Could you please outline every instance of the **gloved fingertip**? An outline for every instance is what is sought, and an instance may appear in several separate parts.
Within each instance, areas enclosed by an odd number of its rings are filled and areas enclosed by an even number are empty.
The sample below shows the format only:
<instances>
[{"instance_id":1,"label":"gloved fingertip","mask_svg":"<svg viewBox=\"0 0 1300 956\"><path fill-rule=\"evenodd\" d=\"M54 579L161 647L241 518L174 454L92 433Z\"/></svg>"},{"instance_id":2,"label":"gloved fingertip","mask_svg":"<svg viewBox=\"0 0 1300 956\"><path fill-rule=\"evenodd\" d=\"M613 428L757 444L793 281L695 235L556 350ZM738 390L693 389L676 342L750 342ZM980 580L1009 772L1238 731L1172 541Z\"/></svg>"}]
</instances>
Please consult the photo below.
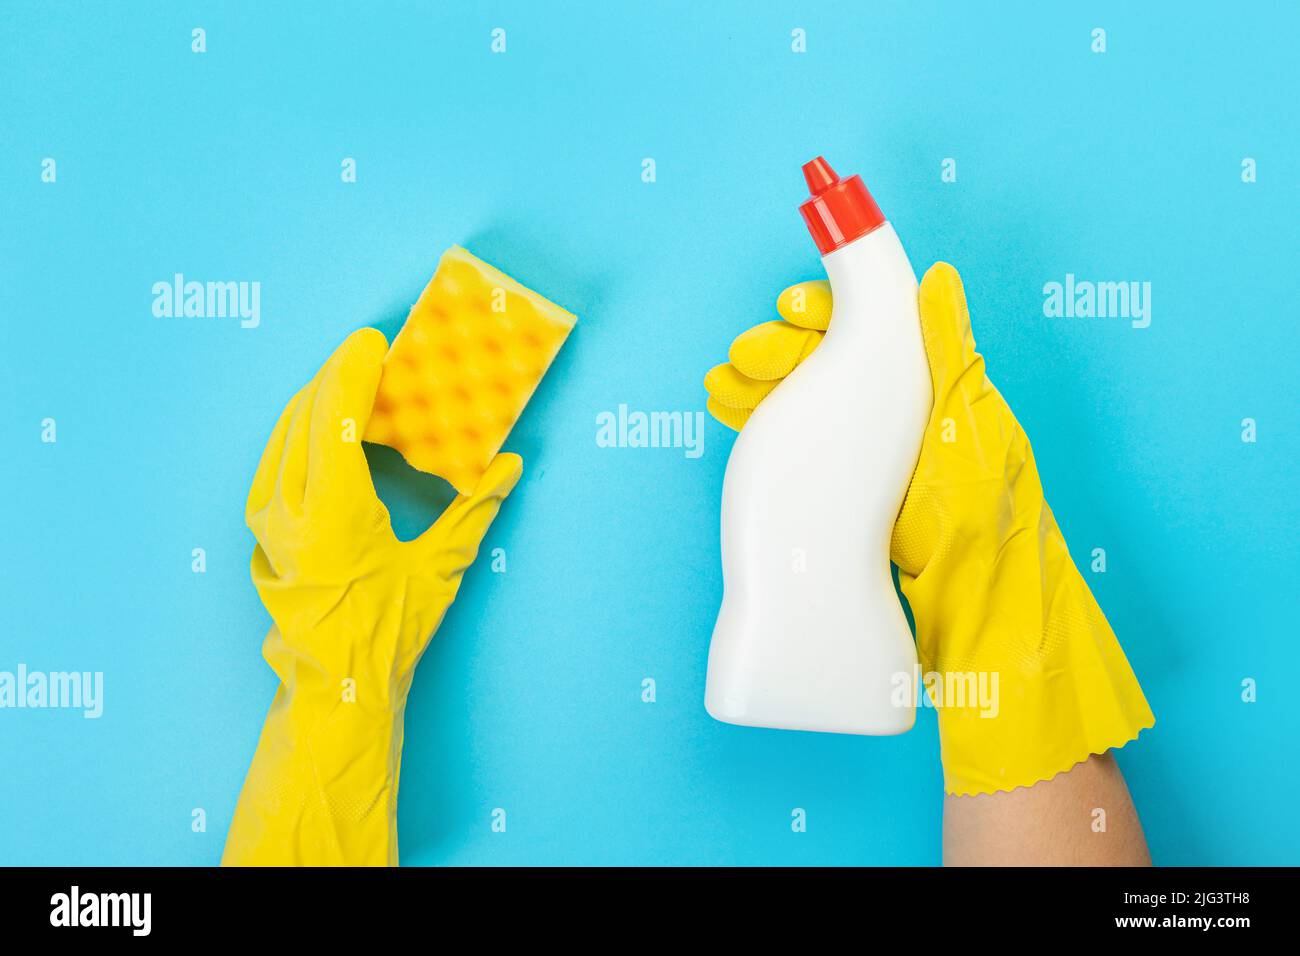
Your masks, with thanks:
<instances>
[{"instance_id":1,"label":"gloved fingertip","mask_svg":"<svg viewBox=\"0 0 1300 956\"><path fill-rule=\"evenodd\" d=\"M918 302L922 328L935 387L937 391L954 382L977 357L969 310L962 281L956 269L946 262L936 262L926 273L921 283Z\"/></svg>"},{"instance_id":2,"label":"gloved fingertip","mask_svg":"<svg viewBox=\"0 0 1300 956\"><path fill-rule=\"evenodd\" d=\"M388 340L382 331L373 327L364 327L353 332L346 342L353 357L368 364L381 364L389 348Z\"/></svg>"},{"instance_id":3,"label":"gloved fingertip","mask_svg":"<svg viewBox=\"0 0 1300 956\"><path fill-rule=\"evenodd\" d=\"M801 290L806 284L801 282L788 286L779 293L777 301L777 309L779 314L784 318L791 309L794 298L797 292Z\"/></svg>"},{"instance_id":4,"label":"gloved fingertip","mask_svg":"<svg viewBox=\"0 0 1300 956\"><path fill-rule=\"evenodd\" d=\"M790 323L805 329L824 331L828 328L833 306L833 298L828 280L808 280L788 287L778 296L777 309L781 317Z\"/></svg>"},{"instance_id":5,"label":"gloved fingertip","mask_svg":"<svg viewBox=\"0 0 1300 956\"><path fill-rule=\"evenodd\" d=\"M710 369L703 378L704 389L712 395L722 389L730 374L729 370L733 367L728 363L720 363Z\"/></svg>"},{"instance_id":6,"label":"gloved fingertip","mask_svg":"<svg viewBox=\"0 0 1300 956\"><path fill-rule=\"evenodd\" d=\"M779 380L761 380L748 377L730 364L722 364L712 369L705 379L706 390L709 397L717 403L733 409L752 410L779 384Z\"/></svg>"},{"instance_id":7,"label":"gloved fingertip","mask_svg":"<svg viewBox=\"0 0 1300 956\"><path fill-rule=\"evenodd\" d=\"M729 350L729 362L741 374L752 380L771 381L784 378L798 363L805 347L809 331L782 320L773 320L754 327L742 333L733 341Z\"/></svg>"},{"instance_id":8,"label":"gloved fingertip","mask_svg":"<svg viewBox=\"0 0 1300 956\"><path fill-rule=\"evenodd\" d=\"M948 281L954 278L960 279L956 269L952 264L942 260L936 260L926 272L923 281L936 281L943 280Z\"/></svg>"},{"instance_id":9,"label":"gloved fingertip","mask_svg":"<svg viewBox=\"0 0 1300 956\"><path fill-rule=\"evenodd\" d=\"M945 261L938 261L927 270L921 282L920 291L922 301L931 301L937 304L954 304L965 308L965 296L962 281L955 267Z\"/></svg>"},{"instance_id":10,"label":"gloved fingertip","mask_svg":"<svg viewBox=\"0 0 1300 956\"><path fill-rule=\"evenodd\" d=\"M752 409L744 409L734 408L724 405L711 395L706 402L706 408L713 417L723 425L735 431L739 432L752 413Z\"/></svg>"},{"instance_id":11,"label":"gloved fingertip","mask_svg":"<svg viewBox=\"0 0 1300 956\"><path fill-rule=\"evenodd\" d=\"M496 455L477 483L471 497L476 499L491 497L503 498L510 493L522 476L523 460L517 453L503 452Z\"/></svg>"},{"instance_id":12,"label":"gloved fingertip","mask_svg":"<svg viewBox=\"0 0 1300 956\"><path fill-rule=\"evenodd\" d=\"M362 381L377 383L379 371L387 351L387 340L380 330L370 327L366 327L354 331L338 346L322 367L313 381L317 383L324 383L326 394L334 394L343 383L354 382L360 377Z\"/></svg>"}]
</instances>

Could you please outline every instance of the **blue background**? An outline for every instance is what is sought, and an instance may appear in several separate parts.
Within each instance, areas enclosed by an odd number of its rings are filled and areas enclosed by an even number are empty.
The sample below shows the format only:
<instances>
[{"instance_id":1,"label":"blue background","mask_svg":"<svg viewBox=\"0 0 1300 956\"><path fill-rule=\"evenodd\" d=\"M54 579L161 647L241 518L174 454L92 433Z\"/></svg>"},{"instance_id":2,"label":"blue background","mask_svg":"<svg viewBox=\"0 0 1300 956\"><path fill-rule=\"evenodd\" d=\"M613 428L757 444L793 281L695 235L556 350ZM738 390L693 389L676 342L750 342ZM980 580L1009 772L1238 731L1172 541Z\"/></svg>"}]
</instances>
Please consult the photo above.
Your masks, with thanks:
<instances>
[{"instance_id":1,"label":"blue background","mask_svg":"<svg viewBox=\"0 0 1300 956\"><path fill-rule=\"evenodd\" d=\"M933 711L902 738L872 739L743 729L712 722L701 706L708 639L720 596L717 505L731 434L709 418L705 451L597 448L594 417L603 410L702 410L702 376L742 328L772 317L778 290L822 271L795 209L804 193L798 166L816 153L865 178L921 270L942 257L962 270L989 371L1032 436L1049 498L1081 567L1104 546L1110 569L1088 578L1139 675L1159 722L1120 755L1157 863L1295 864L1297 572L1297 240L1296 7L1106 4L1046 10L1040 4L487 4L475 12L428 4L5 5L0 40L0 435L5 567L0 583L0 669L105 671L105 716L94 722L73 711L0 711L0 863L215 863L276 680L259 655L268 620L248 579L247 485L278 410L352 328L373 323L393 333L445 247L459 242L582 317L506 448L523 453L527 473L486 541L509 555L506 575L476 566L419 670L409 704L400 816L406 864L931 864L940 861L941 776ZM262 326L244 331L233 320L153 318L151 285L174 275L262 282ZM1044 318L1042 285L1065 277L1152 282L1153 322ZM374 464L408 534L438 498L380 454ZM507 53L490 53L491 28L507 29ZM358 183L340 182L342 158L357 158ZM57 418L58 444L40 443L44 417ZM207 549L208 573L191 573L191 548ZM1108 29L1108 53L1089 51L1095 26ZM492 808L508 809L508 832L491 833ZM791 833L791 808L807 809L808 832ZM207 29L207 53L190 52L193 26ZM1258 183L1240 181L1245 156L1258 159ZM792 28L807 30L807 53L790 52ZM958 182L940 182L943 158L957 159ZM40 182L45 156L57 159L57 184ZM1258 420L1258 443L1241 442L1244 417ZM657 680L657 703L641 703L642 678ZM1242 679L1258 681L1258 703L1241 702ZM191 809L206 809L207 832L191 833ZM657 160L657 183L641 181L642 158Z\"/></svg>"}]
</instances>

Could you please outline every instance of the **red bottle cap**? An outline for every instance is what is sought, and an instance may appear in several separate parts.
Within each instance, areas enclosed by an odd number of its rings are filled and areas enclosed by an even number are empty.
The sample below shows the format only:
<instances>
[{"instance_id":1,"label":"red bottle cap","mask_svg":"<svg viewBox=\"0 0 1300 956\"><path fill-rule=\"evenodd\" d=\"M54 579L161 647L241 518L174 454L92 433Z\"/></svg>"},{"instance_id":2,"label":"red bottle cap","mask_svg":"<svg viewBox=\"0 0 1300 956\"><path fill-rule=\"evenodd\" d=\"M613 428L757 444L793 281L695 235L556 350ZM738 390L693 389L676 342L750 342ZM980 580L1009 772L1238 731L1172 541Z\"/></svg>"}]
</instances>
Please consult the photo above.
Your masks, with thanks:
<instances>
[{"instance_id":1,"label":"red bottle cap","mask_svg":"<svg viewBox=\"0 0 1300 956\"><path fill-rule=\"evenodd\" d=\"M819 156L802 167L812 197L800 206L800 211L821 254L825 255L857 239L882 225L886 220L859 175L842 180L823 157Z\"/></svg>"}]
</instances>

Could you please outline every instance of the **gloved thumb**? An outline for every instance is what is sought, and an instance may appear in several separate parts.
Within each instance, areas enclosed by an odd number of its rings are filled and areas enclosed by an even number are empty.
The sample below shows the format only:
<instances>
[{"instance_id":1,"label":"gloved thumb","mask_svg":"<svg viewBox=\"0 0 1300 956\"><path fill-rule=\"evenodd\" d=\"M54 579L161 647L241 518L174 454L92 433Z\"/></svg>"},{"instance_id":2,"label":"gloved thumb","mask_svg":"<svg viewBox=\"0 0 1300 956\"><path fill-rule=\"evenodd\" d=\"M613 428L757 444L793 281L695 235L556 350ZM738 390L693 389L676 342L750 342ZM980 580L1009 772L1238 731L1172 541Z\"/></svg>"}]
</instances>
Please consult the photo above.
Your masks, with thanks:
<instances>
[{"instance_id":1,"label":"gloved thumb","mask_svg":"<svg viewBox=\"0 0 1300 956\"><path fill-rule=\"evenodd\" d=\"M978 359L964 288L957 270L947 262L937 262L927 271L920 284L919 309L926 353L931 372L936 408L958 382L967 369Z\"/></svg>"},{"instance_id":2,"label":"gloved thumb","mask_svg":"<svg viewBox=\"0 0 1300 956\"><path fill-rule=\"evenodd\" d=\"M336 350L317 375L319 387L312 419L312 428L334 429L342 419L351 420L359 431L364 431L372 410L389 343L379 329L364 327L353 332Z\"/></svg>"},{"instance_id":3,"label":"gloved thumb","mask_svg":"<svg viewBox=\"0 0 1300 956\"><path fill-rule=\"evenodd\" d=\"M411 544L424 552L423 560L430 562L444 578L453 578L462 572L475 560L480 545L505 499L517 483L522 473L522 459L514 453L501 453L494 458L470 494L457 496L435 523Z\"/></svg>"}]
</instances>

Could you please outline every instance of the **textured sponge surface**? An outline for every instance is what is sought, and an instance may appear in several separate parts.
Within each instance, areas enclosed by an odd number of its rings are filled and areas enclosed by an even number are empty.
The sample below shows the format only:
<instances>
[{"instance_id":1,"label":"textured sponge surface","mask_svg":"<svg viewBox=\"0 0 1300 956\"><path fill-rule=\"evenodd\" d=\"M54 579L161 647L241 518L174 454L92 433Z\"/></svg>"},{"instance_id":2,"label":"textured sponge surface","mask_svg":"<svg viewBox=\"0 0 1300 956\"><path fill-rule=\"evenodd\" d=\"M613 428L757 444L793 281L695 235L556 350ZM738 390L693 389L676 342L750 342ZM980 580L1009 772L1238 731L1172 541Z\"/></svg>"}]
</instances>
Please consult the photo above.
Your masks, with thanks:
<instances>
[{"instance_id":1,"label":"textured sponge surface","mask_svg":"<svg viewBox=\"0 0 1300 956\"><path fill-rule=\"evenodd\" d=\"M576 317L458 246L449 248L389 349L365 440L395 447L413 467L443 477L463 494L469 494L504 442L575 323Z\"/></svg>"}]
</instances>

